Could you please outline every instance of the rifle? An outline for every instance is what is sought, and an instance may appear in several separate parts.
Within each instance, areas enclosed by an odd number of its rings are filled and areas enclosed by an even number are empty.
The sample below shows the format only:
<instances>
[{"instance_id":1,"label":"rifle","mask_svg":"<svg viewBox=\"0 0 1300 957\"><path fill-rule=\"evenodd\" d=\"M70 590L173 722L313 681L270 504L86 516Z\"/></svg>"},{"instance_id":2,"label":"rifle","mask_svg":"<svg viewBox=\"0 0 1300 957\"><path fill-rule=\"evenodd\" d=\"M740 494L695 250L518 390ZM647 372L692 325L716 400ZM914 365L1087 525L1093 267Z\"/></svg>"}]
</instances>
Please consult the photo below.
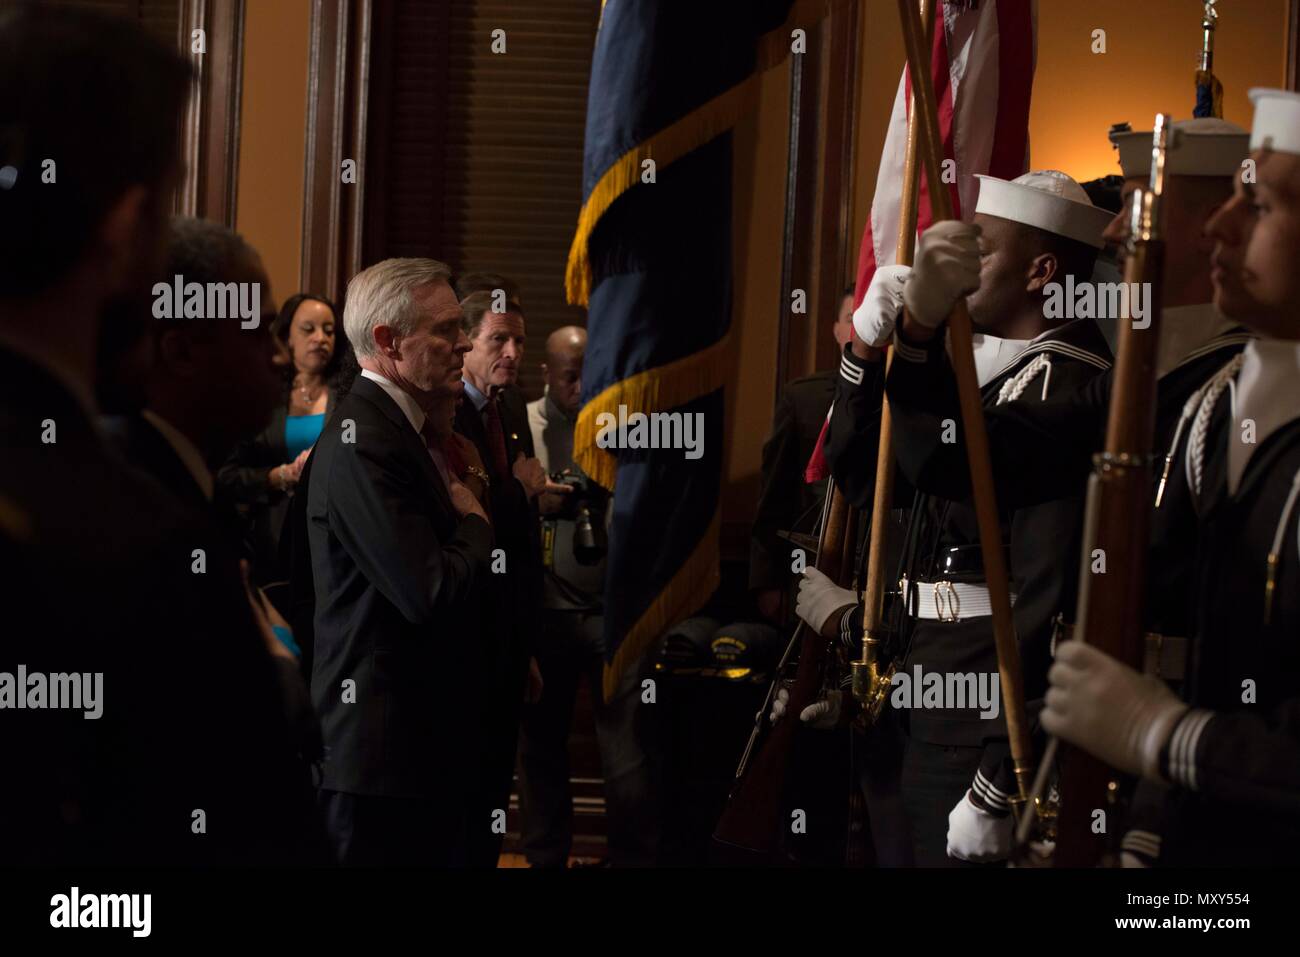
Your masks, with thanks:
<instances>
[{"instance_id":1,"label":"rifle","mask_svg":"<svg viewBox=\"0 0 1300 957\"><path fill-rule=\"evenodd\" d=\"M715 843L746 856L770 857L780 849L785 823L782 818L789 762L801 711L819 696L830 642L801 621L785 651L763 703L755 717L755 725L736 772L733 788L713 836ZM850 506L832 479L827 488L815 567L838 583L846 569L851 569ZM784 719L769 727L768 715L783 674L796 645L799 649L798 664Z\"/></svg>"},{"instance_id":2,"label":"rifle","mask_svg":"<svg viewBox=\"0 0 1300 957\"><path fill-rule=\"evenodd\" d=\"M1094 456L1094 470L1088 485L1075 635L1137 670L1142 668L1144 591L1151 503L1156 388L1156 359L1162 307L1161 298L1164 257L1163 197L1172 118L1160 113L1155 120L1149 188L1134 192L1124 282L1148 284L1152 293L1149 323L1139 328L1130 318L1125 296L1104 451ZM1097 865L1107 850L1106 836L1092 831L1094 813L1114 803L1119 787L1117 772L1078 748L1062 746L1059 811L1056 822L1055 867L1081 867ZM1098 555L1105 562L1106 574L1092 573Z\"/></svg>"}]
</instances>

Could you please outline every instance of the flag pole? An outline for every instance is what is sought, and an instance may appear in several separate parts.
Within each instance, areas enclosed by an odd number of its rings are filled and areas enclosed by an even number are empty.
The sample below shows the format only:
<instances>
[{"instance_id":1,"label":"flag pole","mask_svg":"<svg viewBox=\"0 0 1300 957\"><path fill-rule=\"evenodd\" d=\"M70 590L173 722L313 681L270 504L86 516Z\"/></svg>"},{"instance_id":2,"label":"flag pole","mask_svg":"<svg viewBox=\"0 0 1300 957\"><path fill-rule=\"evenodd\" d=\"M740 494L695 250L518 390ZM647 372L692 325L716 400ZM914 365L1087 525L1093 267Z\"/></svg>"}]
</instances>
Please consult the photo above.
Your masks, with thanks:
<instances>
[{"instance_id":1,"label":"flag pole","mask_svg":"<svg viewBox=\"0 0 1300 957\"><path fill-rule=\"evenodd\" d=\"M1010 748L1021 807L1027 798L1032 770L1029 729L1025 711L1021 659L1012 619L1008 573L1002 541L983 406L974 363L972 323L964 299L958 299L947 322L952 364L956 378L971 476L973 502L977 519L985 576L990 595L994 635ZM918 139L925 170L934 221L952 219L951 199L941 175L941 149L936 100L922 38L923 34L913 0L898 1L920 132Z\"/></svg>"},{"instance_id":2,"label":"flag pole","mask_svg":"<svg viewBox=\"0 0 1300 957\"><path fill-rule=\"evenodd\" d=\"M895 468L892 439L892 419L888 399L884 396L882 403L866 577L863 599L863 646L861 659L851 663L853 695L862 706L862 727L869 727L877 719L889 689L893 667L880 668L880 656L882 649L881 629L886 567L887 515L892 505ZM915 79L908 100L908 117L896 258L898 264L911 266L915 246L919 199L919 168L917 103ZM933 0L920 0L920 20L923 25L928 52L933 30ZM893 358L892 350L885 345L886 377Z\"/></svg>"}]
</instances>

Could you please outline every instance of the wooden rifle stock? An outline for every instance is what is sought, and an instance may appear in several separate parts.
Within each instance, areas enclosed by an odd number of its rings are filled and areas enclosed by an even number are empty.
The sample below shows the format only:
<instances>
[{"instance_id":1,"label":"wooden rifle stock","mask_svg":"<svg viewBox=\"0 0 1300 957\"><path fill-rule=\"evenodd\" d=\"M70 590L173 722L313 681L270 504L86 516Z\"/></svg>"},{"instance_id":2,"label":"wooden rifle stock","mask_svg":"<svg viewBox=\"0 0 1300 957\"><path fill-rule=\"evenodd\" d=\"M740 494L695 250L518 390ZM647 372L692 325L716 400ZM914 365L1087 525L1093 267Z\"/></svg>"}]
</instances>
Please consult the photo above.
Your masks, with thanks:
<instances>
[{"instance_id":1,"label":"wooden rifle stock","mask_svg":"<svg viewBox=\"0 0 1300 957\"><path fill-rule=\"evenodd\" d=\"M730 850L769 858L779 850L786 826L783 817L787 772L801 711L818 698L830 641L800 621L794 641L799 643L798 667L786 707L786 717L768 727L768 712L778 681L774 683L755 720L755 728L741 762L729 801L714 831L714 841ZM850 525L848 502L832 480L828 482L816 567L834 581L842 581L844 556L853 554L846 535Z\"/></svg>"},{"instance_id":2,"label":"wooden rifle stock","mask_svg":"<svg viewBox=\"0 0 1300 957\"><path fill-rule=\"evenodd\" d=\"M1144 596L1153 477L1152 466L1157 381L1156 360L1160 325L1164 246L1160 215L1170 118L1163 114L1156 117L1150 189L1136 192L1124 278L1130 292L1143 283L1151 291L1148 323L1138 329L1127 313L1122 317L1104 452L1094 457L1094 470L1088 484L1075 636L1140 671L1143 664ZM1085 751L1062 745L1060 795L1054 865L1062 868L1095 866L1107 851L1107 836L1092 831L1096 810L1109 811L1117 785L1117 773ZM1093 573L1096 563L1104 561L1104 573Z\"/></svg>"}]
</instances>

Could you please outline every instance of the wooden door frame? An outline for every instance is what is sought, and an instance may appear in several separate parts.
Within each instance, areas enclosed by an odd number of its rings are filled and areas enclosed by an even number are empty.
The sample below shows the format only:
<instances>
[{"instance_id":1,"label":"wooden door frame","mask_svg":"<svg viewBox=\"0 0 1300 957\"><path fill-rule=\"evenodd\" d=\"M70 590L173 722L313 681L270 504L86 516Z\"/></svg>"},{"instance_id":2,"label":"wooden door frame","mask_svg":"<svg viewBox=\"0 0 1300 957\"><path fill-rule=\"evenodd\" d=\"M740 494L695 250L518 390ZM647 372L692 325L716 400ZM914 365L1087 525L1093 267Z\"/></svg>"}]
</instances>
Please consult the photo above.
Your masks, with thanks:
<instances>
[{"instance_id":1,"label":"wooden door frame","mask_svg":"<svg viewBox=\"0 0 1300 957\"><path fill-rule=\"evenodd\" d=\"M205 53L189 55L193 70L190 96L182 123L182 152L185 168L174 206L179 215L207 218L233 228L236 212L245 17L245 0L181 0L177 41L181 50L189 52L194 29L204 29Z\"/></svg>"}]
</instances>

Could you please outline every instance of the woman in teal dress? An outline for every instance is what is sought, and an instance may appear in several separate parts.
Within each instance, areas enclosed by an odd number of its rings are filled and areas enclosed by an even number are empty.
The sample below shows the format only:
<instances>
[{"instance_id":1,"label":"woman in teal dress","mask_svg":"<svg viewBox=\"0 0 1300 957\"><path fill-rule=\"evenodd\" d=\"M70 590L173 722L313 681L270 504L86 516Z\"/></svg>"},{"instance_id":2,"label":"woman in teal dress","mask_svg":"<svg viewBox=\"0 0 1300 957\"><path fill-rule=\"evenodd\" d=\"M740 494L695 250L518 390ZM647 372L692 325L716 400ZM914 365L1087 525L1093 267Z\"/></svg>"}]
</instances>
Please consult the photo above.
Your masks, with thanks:
<instances>
[{"instance_id":1,"label":"woman in teal dress","mask_svg":"<svg viewBox=\"0 0 1300 957\"><path fill-rule=\"evenodd\" d=\"M279 558L280 533L289 500L298 483L303 465L336 402L338 375L346 345L336 309L328 299L303 292L288 299L273 322L272 331L283 349L286 384L285 398L262 433L242 443L217 475L218 493L238 510L243 520L243 530L253 555L253 576L256 583L266 588L273 601L277 601L277 587L287 578Z\"/></svg>"}]
</instances>

